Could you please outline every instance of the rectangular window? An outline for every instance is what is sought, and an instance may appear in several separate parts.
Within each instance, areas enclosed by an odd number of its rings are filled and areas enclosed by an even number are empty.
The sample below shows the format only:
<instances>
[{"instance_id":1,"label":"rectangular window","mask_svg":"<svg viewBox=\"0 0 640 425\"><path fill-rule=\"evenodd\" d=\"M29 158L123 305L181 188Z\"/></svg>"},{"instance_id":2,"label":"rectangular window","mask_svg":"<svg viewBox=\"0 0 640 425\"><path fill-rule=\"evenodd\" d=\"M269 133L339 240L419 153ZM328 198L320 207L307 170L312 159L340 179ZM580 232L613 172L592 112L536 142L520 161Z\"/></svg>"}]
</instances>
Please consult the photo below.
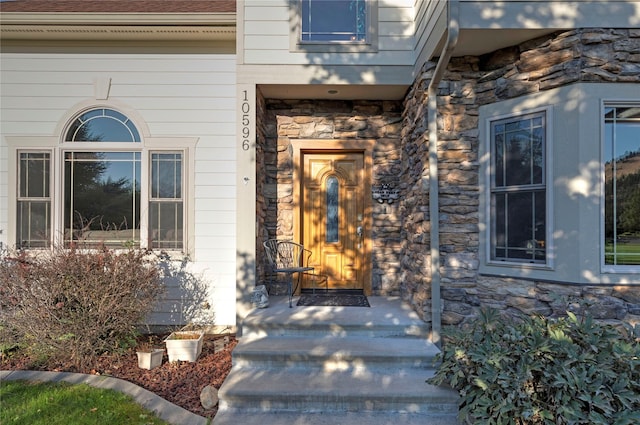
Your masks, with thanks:
<instances>
[{"instance_id":1,"label":"rectangular window","mask_svg":"<svg viewBox=\"0 0 640 425\"><path fill-rule=\"evenodd\" d=\"M172 249L178 250L183 248L183 179L182 175L183 163L182 153L170 152L153 152L151 158L150 171L151 175L149 203L149 248Z\"/></svg>"},{"instance_id":2,"label":"rectangular window","mask_svg":"<svg viewBox=\"0 0 640 425\"><path fill-rule=\"evenodd\" d=\"M640 105L633 106L606 106L604 112L604 255L604 263L608 266L640 266Z\"/></svg>"},{"instance_id":3,"label":"rectangular window","mask_svg":"<svg viewBox=\"0 0 640 425\"><path fill-rule=\"evenodd\" d=\"M50 167L51 163L50 152L20 152L18 162L18 187L17 210L17 245L22 248L39 248L51 246L51 207L50 184Z\"/></svg>"},{"instance_id":4,"label":"rectangular window","mask_svg":"<svg viewBox=\"0 0 640 425\"><path fill-rule=\"evenodd\" d=\"M545 145L546 132L545 113L541 112L492 121L490 125L492 159L491 163L493 172L491 180L491 260L536 263L546 264L547 243L546 238L547 225L546 212Z\"/></svg>"},{"instance_id":5,"label":"rectangular window","mask_svg":"<svg viewBox=\"0 0 640 425\"><path fill-rule=\"evenodd\" d=\"M367 35L369 25L368 18L367 0L301 0L301 42L306 43L366 43Z\"/></svg>"},{"instance_id":6,"label":"rectangular window","mask_svg":"<svg viewBox=\"0 0 640 425\"><path fill-rule=\"evenodd\" d=\"M64 158L64 241L66 245L76 241L91 246L105 245L116 248L131 246L136 247L140 246L140 201L141 165L140 152L65 152Z\"/></svg>"}]
</instances>

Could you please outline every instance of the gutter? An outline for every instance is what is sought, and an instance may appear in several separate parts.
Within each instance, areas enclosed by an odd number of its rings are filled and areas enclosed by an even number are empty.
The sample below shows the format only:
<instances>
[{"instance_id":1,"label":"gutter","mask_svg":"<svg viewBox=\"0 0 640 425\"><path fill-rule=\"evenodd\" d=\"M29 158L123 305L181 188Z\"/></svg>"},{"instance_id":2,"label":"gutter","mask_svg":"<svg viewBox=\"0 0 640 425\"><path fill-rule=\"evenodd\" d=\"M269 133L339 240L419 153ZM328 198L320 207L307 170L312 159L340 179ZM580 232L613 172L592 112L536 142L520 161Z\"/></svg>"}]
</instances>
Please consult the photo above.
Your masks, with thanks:
<instances>
[{"instance_id":1,"label":"gutter","mask_svg":"<svg viewBox=\"0 0 640 425\"><path fill-rule=\"evenodd\" d=\"M447 7L448 22L447 29L447 39L437 63L427 90L428 97L427 112L429 147L429 212L431 225L430 232L431 273L432 327L432 341L436 346L441 347L441 299L440 276L439 199L438 166L437 150L438 139L437 116L437 94L438 86L448 65L458 41L459 32L458 15L458 0L449 0Z\"/></svg>"},{"instance_id":2,"label":"gutter","mask_svg":"<svg viewBox=\"0 0 640 425\"><path fill-rule=\"evenodd\" d=\"M116 12L95 12L91 13L73 12L64 13L60 12L5 12L0 16L0 20L3 25L34 25L38 26L45 25L123 25L142 26L147 25L208 26L223 25L236 27L236 13L210 13L194 12L172 13L138 13Z\"/></svg>"},{"instance_id":3,"label":"gutter","mask_svg":"<svg viewBox=\"0 0 640 425\"><path fill-rule=\"evenodd\" d=\"M230 13L56 13L52 12L46 13L8 12L0 15L0 39L5 40L44 40L85 41L89 40L108 41L233 41L236 37L236 13Z\"/></svg>"},{"instance_id":4,"label":"gutter","mask_svg":"<svg viewBox=\"0 0 640 425\"><path fill-rule=\"evenodd\" d=\"M0 40L40 40L87 41L91 40L106 41L220 41L234 41L236 37L235 27L229 26L144 26L90 25L10 25L2 24L0 28Z\"/></svg>"}]
</instances>

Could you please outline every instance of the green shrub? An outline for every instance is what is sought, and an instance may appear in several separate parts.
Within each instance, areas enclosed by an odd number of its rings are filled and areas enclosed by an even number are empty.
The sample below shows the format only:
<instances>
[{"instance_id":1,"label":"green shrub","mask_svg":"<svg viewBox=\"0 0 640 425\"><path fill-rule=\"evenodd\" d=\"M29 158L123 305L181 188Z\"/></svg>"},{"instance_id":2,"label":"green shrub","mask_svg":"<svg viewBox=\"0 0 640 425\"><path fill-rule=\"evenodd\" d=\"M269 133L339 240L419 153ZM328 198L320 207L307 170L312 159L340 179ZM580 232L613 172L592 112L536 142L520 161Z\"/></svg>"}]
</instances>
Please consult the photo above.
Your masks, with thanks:
<instances>
[{"instance_id":1,"label":"green shrub","mask_svg":"<svg viewBox=\"0 0 640 425\"><path fill-rule=\"evenodd\" d=\"M79 367L88 365L98 355L120 349L135 343L136 328L153 309L163 291L159 268L155 256L143 250L130 249L118 251L105 248L92 250L68 249L57 248L50 250L5 253L0 260L0 322L18 338L21 347L28 347L37 358L49 359L54 362L70 362Z\"/></svg>"},{"instance_id":2,"label":"green shrub","mask_svg":"<svg viewBox=\"0 0 640 425\"><path fill-rule=\"evenodd\" d=\"M578 317L572 313L563 318L526 317L516 321L511 318L503 318L496 310L482 310L479 318L467 329L448 330L443 349L437 360L441 362L437 374L427 382L437 385L447 384L461 393L460 419L473 423L492 424L612 424L620 425L640 423L640 344L632 335L610 326L597 323L589 316Z\"/></svg>"}]
</instances>

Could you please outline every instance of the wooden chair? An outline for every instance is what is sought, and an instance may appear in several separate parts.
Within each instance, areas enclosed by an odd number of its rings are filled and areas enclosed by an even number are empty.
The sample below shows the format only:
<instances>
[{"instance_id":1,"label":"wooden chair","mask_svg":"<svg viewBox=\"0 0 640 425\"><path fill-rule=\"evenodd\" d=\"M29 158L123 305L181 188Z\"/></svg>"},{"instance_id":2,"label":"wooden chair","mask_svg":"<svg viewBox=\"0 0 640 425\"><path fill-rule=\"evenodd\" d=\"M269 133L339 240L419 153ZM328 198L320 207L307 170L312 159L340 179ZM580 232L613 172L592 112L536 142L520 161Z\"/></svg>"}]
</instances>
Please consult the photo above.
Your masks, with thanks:
<instances>
[{"instance_id":1,"label":"wooden chair","mask_svg":"<svg viewBox=\"0 0 640 425\"><path fill-rule=\"evenodd\" d=\"M314 268L308 266L308 262L311 255L310 251L305 249L303 245L294 242L274 239L269 239L263 243L265 250L269 267L271 268L271 277L269 287L273 284L273 274L283 273L287 275L289 306L291 309L293 294L297 289L300 284L303 274L313 272ZM293 288L293 274L298 274L295 288Z\"/></svg>"}]
</instances>

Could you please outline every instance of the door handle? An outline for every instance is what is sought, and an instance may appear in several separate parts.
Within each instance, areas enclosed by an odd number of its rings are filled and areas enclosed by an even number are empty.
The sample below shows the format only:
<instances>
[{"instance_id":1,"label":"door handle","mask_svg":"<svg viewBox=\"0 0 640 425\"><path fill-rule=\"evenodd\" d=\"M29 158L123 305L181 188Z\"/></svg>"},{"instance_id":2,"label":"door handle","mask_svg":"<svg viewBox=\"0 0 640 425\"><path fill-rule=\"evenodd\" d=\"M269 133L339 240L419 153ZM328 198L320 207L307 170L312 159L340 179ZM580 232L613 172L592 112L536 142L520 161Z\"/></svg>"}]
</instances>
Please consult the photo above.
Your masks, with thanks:
<instances>
[{"instance_id":1,"label":"door handle","mask_svg":"<svg viewBox=\"0 0 640 425\"><path fill-rule=\"evenodd\" d=\"M363 231L363 227L361 226L357 226L356 230L356 234L358 238L357 245L357 249L359 249L362 247Z\"/></svg>"}]
</instances>

